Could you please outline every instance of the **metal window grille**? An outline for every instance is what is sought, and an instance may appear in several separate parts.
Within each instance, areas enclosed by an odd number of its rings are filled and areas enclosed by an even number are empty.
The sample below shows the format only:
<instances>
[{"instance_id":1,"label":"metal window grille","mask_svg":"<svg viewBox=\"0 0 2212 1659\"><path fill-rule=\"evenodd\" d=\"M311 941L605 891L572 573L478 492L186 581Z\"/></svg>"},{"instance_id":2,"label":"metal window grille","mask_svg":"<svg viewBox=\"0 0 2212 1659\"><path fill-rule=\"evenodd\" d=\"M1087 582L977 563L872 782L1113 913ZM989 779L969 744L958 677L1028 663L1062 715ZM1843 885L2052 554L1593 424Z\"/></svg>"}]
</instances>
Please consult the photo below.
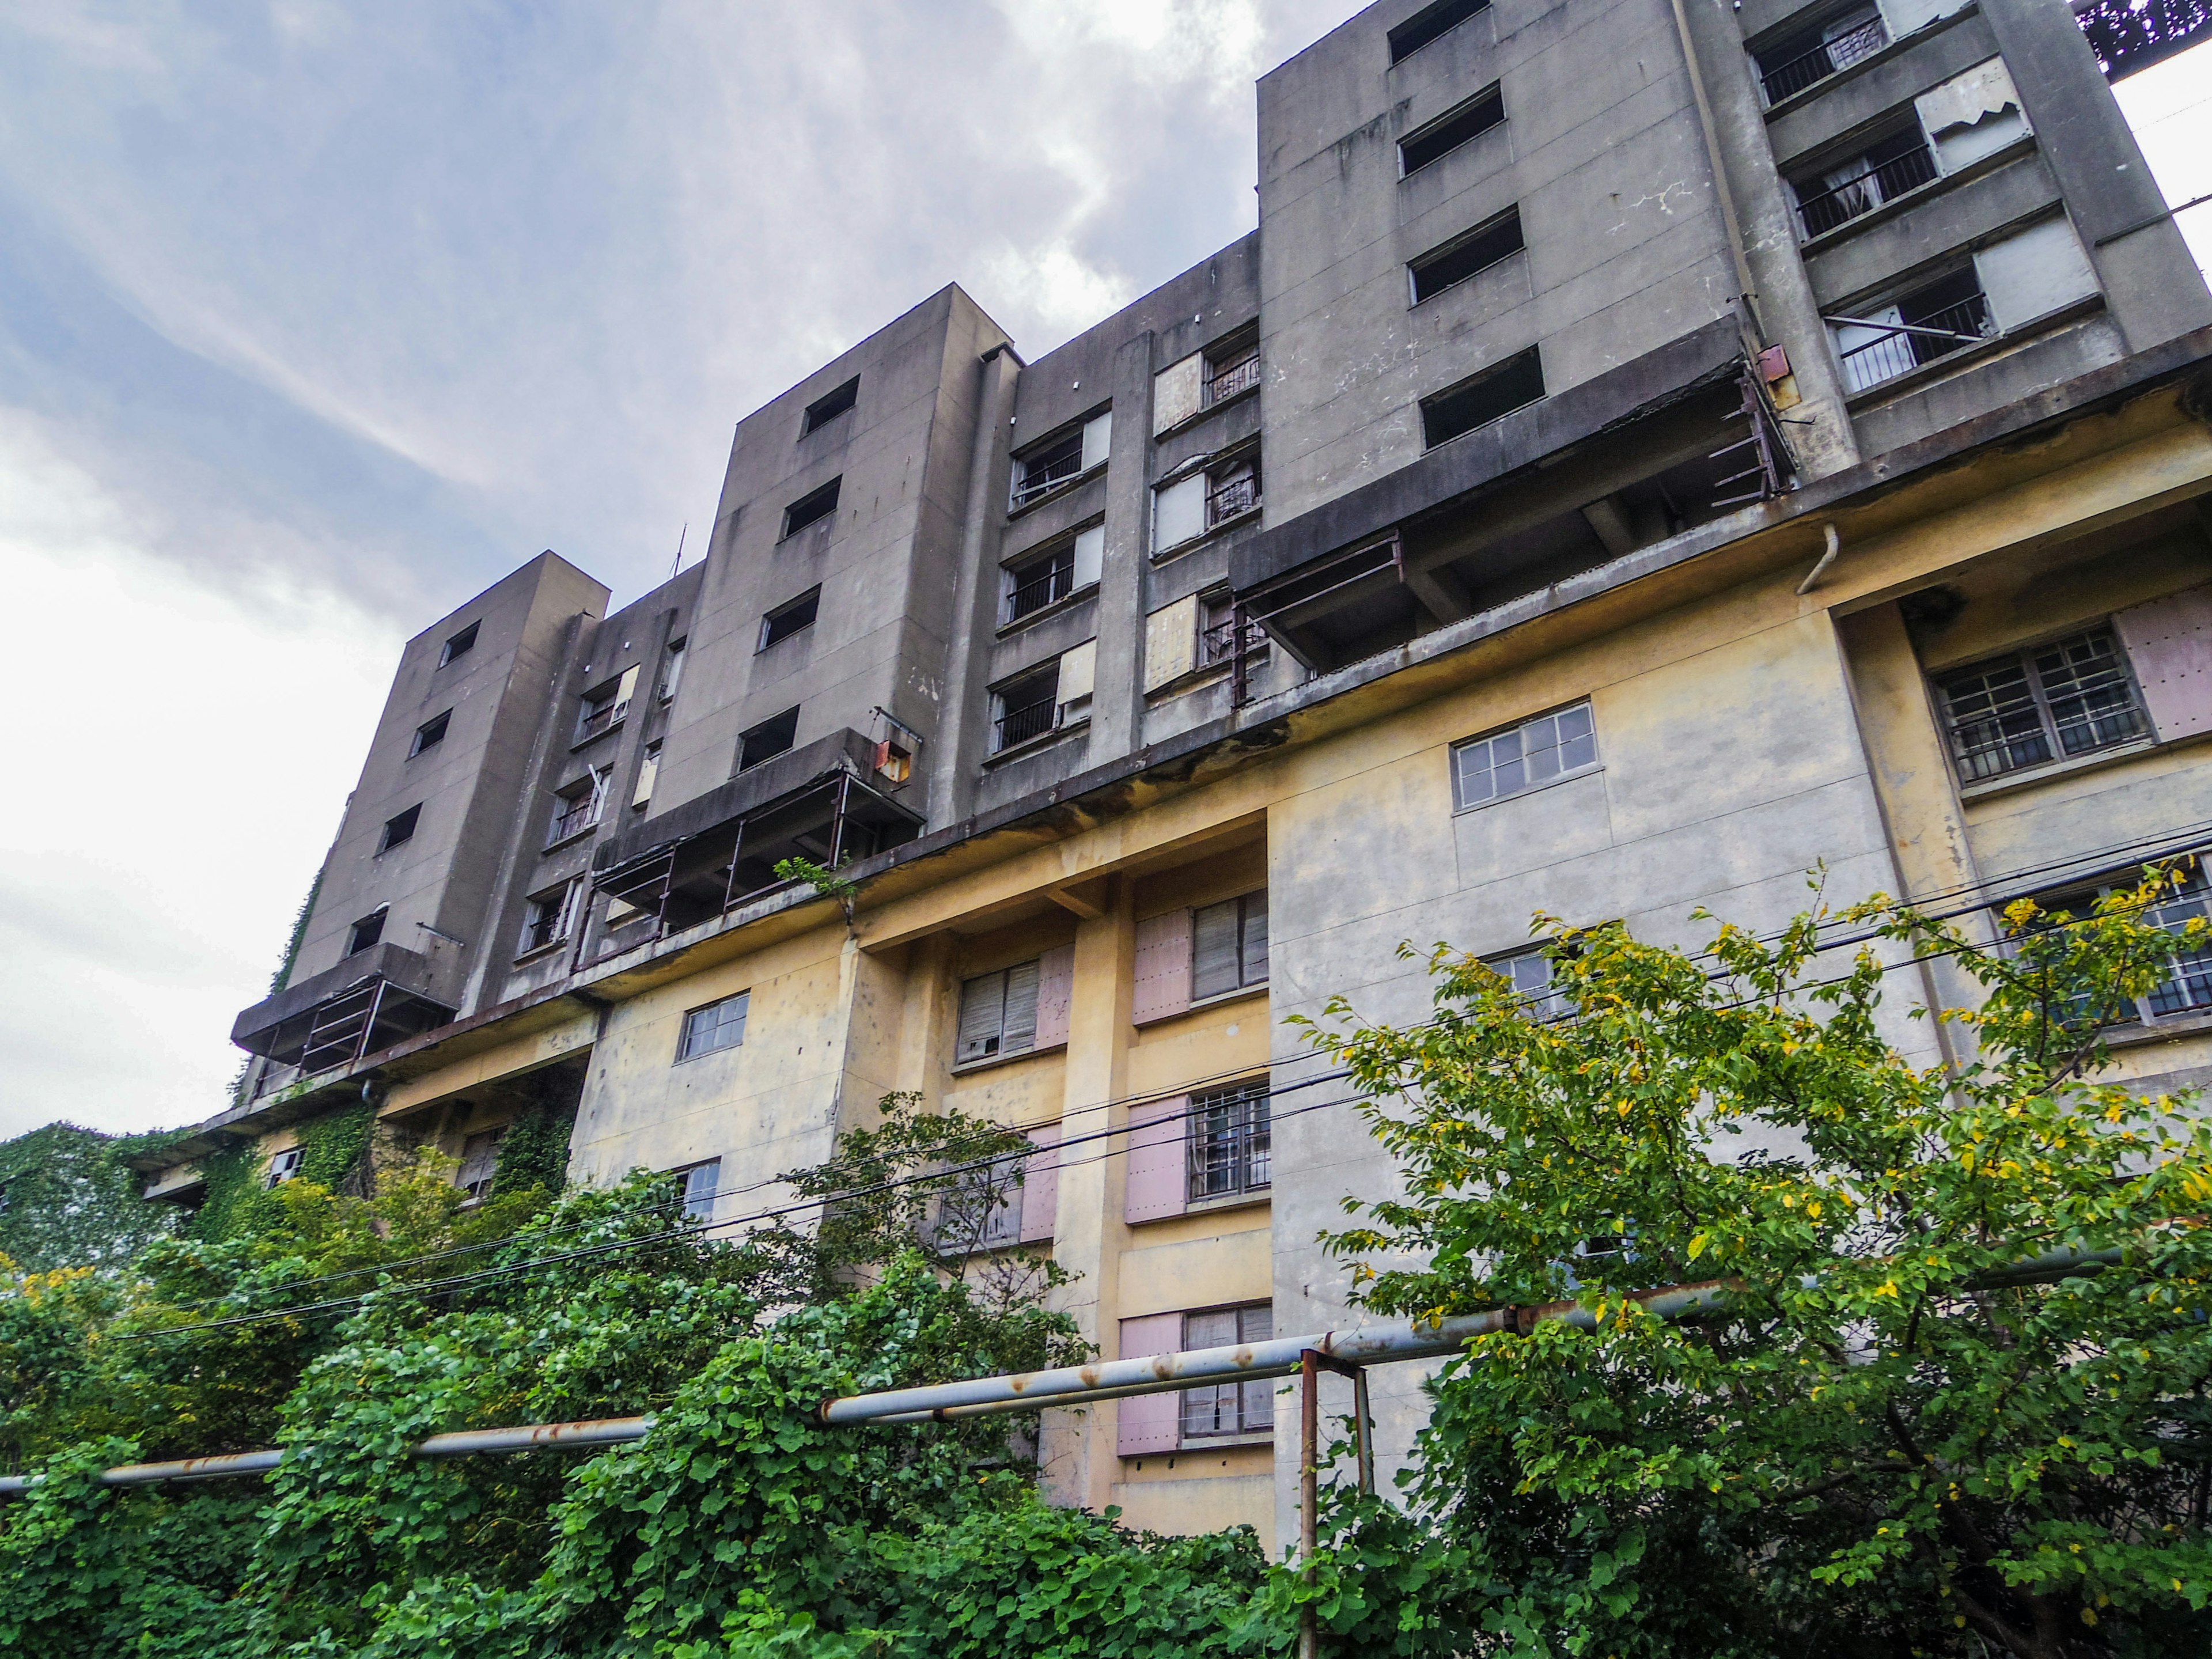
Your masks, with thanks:
<instances>
[{"instance_id":1,"label":"metal window grille","mask_svg":"<svg viewBox=\"0 0 2212 1659\"><path fill-rule=\"evenodd\" d=\"M525 953L545 947L566 937L575 885L573 882L558 892L531 899L521 945Z\"/></svg>"},{"instance_id":2,"label":"metal window grille","mask_svg":"<svg viewBox=\"0 0 2212 1659\"><path fill-rule=\"evenodd\" d=\"M1225 599L1206 604L1207 620L1200 635L1200 665L1209 667L1232 661L1241 652L1249 662L1266 656L1270 642L1263 627L1248 617L1243 619L1240 641L1239 622L1231 602Z\"/></svg>"},{"instance_id":3,"label":"metal window grille","mask_svg":"<svg viewBox=\"0 0 2212 1659\"><path fill-rule=\"evenodd\" d=\"M1465 808L1514 794L1596 763L1597 756L1591 707L1585 702L1526 722L1510 730L1461 744L1453 751L1454 780L1458 807Z\"/></svg>"},{"instance_id":4,"label":"metal window grille","mask_svg":"<svg viewBox=\"0 0 2212 1659\"><path fill-rule=\"evenodd\" d=\"M2212 945L2178 954L2148 994L2137 999L2124 998L2101 1007L2087 994L2076 999L2069 1012L2069 1024L2085 1026L2107 1025L2136 1020L2150 1024L2160 1019L2212 1009ZM2193 859L2166 896L2141 913L2142 921L2179 936L2194 920L2212 920L2212 884L2201 861ZM2138 883L2133 879L2101 884L2073 891L2036 896L2040 914L2031 926L2038 931L2090 915L2098 902L2117 892L2131 891Z\"/></svg>"},{"instance_id":5,"label":"metal window grille","mask_svg":"<svg viewBox=\"0 0 2212 1659\"><path fill-rule=\"evenodd\" d=\"M1800 212L1804 234L1809 240L1835 228L1915 188L1932 181L1939 175L1933 154L1924 141L1917 141L1900 153L1881 160L1865 156L1859 169L1813 193L1800 192Z\"/></svg>"},{"instance_id":6,"label":"metal window grille","mask_svg":"<svg viewBox=\"0 0 2212 1659\"><path fill-rule=\"evenodd\" d=\"M678 1058L679 1061L743 1044L749 1012L750 992L745 991L685 1013Z\"/></svg>"},{"instance_id":7,"label":"metal window grille","mask_svg":"<svg viewBox=\"0 0 2212 1659\"><path fill-rule=\"evenodd\" d=\"M1072 542L1040 559L1016 568L1010 572L1011 582L1007 605L1007 621L1012 621L1030 614L1068 597L1073 592L1074 549Z\"/></svg>"},{"instance_id":8,"label":"metal window grille","mask_svg":"<svg viewBox=\"0 0 2212 1659\"><path fill-rule=\"evenodd\" d=\"M1273 1379L1213 1384L1183 1392L1179 1420L1182 1439L1190 1440L1265 1431L1273 1428ZM1273 1334L1272 1304L1265 1303L1184 1316L1183 1346L1186 1350L1260 1342L1270 1340Z\"/></svg>"},{"instance_id":9,"label":"metal window grille","mask_svg":"<svg viewBox=\"0 0 2212 1659\"><path fill-rule=\"evenodd\" d=\"M1056 661L1048 671L1008 686L999 694L1000 710L994 722L993 752L1009 749L1052 731L1057 723L1058 669Z\"/></svg>"},{"instance_id":10,"label":"metal window grille","mask_svg":"<svg viewBox=\"0 0 2212 1659\"><path fill-rule=\"evenodd\" d=\"M2148 729L2118 643L2108 629L2097 629L1947 675L1938 682L1948 738L1963 782L1974 782L2060 758L2094 751L2145 736Z\"/></svg>"},{"instance_id":11,"label":"metal window grille","mask_svg":"<svg viewBox=\"0 0 2212 1659\"><path fill-rule=\"evenodd\" d=\"M1761 82L1769 105L1784 100L1872 55L1888 44L1889 37L1880 16L1869 19L1803 52L1763 70Z\"/></svg>"},{"instance_id":12,"label":"metal window grille","mask_svg":"<svg viewBox=\"0 0 2212 1659\"><path fill-rule=\"evenodd\" d=\"M1864 391L1989 337L1993 328L1985 295L1978 291L1967 298L1926 313L1915 322L1883 325L1887 332L1839 354L1848 392Z\"/></svg>"},{"instance_id":13,"label":"metal window grille","mask_svg":"<svg viewBox=\"0 0 2212 1659\"><path fill-rule=\"evenodd\" d=\"M1258 386L1261 377L1259 348L1254 343L1239 355L1215 362L1209 362L1204 402L1209 406L1223 403Z\"/></svg>"},{"instance_id":14,"label":"metal window grille","mask_svg":"<svg viewBox=\"0 0 2212 1659\"><path fill-rule=\"evenodd\" d=\"M1042 452L1018 461L1012 504L1016 509L1035 501L1060 484L1080 476L1083 471L1083 435L1079 429Z\"/></svg>"},{"instance_id":15,"label":"metal window grille","mask_svg":"<svg viewBox=\"0 0 2212 1659\"><path fill-rule=\"evenodd\" d=\"M549 844L556 843L594 825L599 821L611 769L599 769L580 784L556 797L560 804L549 836Z\"/></svg>"},{"instance_id":16,"label":"metal window grille","mask_svg":"<svg viewBox=\"0 0 2212 1659\"><path fill-rule=\"evenodd\" d=\"M1206 524L1209 530L1257 508L1260 504L1260 477L1255 461L1246 460L1209 479L1206 499Z\"/></svg>"},{"instance_id":17,"label":"metal window grille","mask_svg":"<svg viewBox=\"0 0 2212 1659\"><path fill-rule=\"evenodd\" d=\"M1192 1097L1187 1146L1188 1150L1188 1197L1191 1201L1234 1195L1267 1188L1270 1184L1271 1134L1270 1084L1261 1079Z\"/></svg>"},{"instance_id":18,"label":"metal window grille","mask_svg":"<svg viewBox=\"0 0 2212 1659\"><path fill-rule=\"evenodd\" d=\"M604 694L586 698L579 721L578 734L580 738L591 737L610 729L626 716L627 704L611 690Z\"/></svg>"}]
</instances>

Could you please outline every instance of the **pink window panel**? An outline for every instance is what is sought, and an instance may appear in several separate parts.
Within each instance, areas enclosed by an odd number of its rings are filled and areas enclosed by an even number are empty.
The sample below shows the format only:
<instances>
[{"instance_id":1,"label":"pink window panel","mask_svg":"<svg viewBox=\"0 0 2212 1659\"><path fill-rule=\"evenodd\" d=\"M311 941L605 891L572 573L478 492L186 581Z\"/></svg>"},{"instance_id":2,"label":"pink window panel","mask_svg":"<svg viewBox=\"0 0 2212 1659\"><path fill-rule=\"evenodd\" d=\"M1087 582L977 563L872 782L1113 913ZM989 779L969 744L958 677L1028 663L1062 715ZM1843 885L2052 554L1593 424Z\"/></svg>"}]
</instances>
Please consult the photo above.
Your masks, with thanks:
<instances>
[{"instance_id":1,"label":"pink window panel","mask_svg":"<svg viewBox=\"0 0 2212 1659\"><path fill-rule=\"evenodd\" d=\"M2212 586L2207 584L2120 611L2114 615L2115 628L2130 660L2159 739L2167 741L2212 729Z\"/></svg>"},{"instance_id":2,"label":"pink window panel","mask_svg":"<svg viewBox=\"0 0 2212 1659\"><path fill-rule=\"evenodd\" d=\"M1072 944L1042 952L1040 957L1035 1045L1039 1049L1064 1044L1068 1041L1072 1013L1074 948Z\"/></svg>"},{"instance_id":3,"label":"pink window panel","mask_svg":"<svg viewBox=\"0 0 2212 1659\"><path fill-rule=\"evenodd\" d=\"M1125 1192L1125 1222L1134 1224L1182 1214L1187 1206L1185 1124L1189 1097L1177 1095L1166 1099L1140 1103L1130 1108Z\"/></svg>"},{"instance_id":4,"label":"pink window panel","mask_svg":"<svg viewBox=\"0 0 2212 1659\"><path fill-rule=\"evenodd\" d=\"M1126 1397L1117 1401L1117 1453L1125 1457L1176 1450L1179 1441L1181 1395L1167 1393ZM1139 1358L1177 1352L1181 1347L1182 1316L1172 1313L1120 1321L1119 1358Z\"/></svg>"},{"instance_id":5,"label":"pink window panel","mask_svg":"<svg viewBox=\"0 0 2212 1659\"><path fill-rule=\"evenodd\" d=\"M1133 1020L1140 1024L1186 1012L1190 1003L1192 939L1192 914L1187 908L1139 922L1136 927L1135 978Z\"/></svg>"},{"instance_id":6,"label":"pink window panel","mask_svg":"<svg viewBox=\"0 0 2212 1659\"><path fill-rule=\"evenodd\" d=\"M1022 1198L1020 1243L1049 1243L1055 1235L1060 1127L1057 1123L1030 1128L1027 1136L1039 1150L1024 1161Z\"/></svg>"}]
</instances>

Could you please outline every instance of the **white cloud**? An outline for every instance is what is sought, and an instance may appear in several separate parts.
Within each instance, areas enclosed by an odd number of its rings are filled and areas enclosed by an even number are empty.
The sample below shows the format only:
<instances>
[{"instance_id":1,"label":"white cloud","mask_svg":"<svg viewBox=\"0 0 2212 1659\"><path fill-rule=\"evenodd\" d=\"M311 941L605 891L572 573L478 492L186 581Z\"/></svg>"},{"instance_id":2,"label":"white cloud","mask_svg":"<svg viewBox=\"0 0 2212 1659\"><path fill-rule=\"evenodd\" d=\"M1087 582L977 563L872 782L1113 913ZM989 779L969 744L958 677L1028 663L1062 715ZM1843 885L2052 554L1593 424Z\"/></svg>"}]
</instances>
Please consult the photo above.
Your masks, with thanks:
<instances>
[{"instance_id":1,"label":"white cloud","mask_svg":"<svg viewBox=\"0 0 2212 1659\"><path fill-rule=\"evenodd\" d=\"M263 995L295 908L319 863L372 726L398 640L386 629L331 596L269 581L237 592L207 585L135 546L129 523L31 421L0 415L0 554L16 617L14 809L0 818L0 1134L64 1117L118 1131L195 1120L219 1109L239 1056L224 1040L235 1012Z\"/></svg>"}]
</instances>

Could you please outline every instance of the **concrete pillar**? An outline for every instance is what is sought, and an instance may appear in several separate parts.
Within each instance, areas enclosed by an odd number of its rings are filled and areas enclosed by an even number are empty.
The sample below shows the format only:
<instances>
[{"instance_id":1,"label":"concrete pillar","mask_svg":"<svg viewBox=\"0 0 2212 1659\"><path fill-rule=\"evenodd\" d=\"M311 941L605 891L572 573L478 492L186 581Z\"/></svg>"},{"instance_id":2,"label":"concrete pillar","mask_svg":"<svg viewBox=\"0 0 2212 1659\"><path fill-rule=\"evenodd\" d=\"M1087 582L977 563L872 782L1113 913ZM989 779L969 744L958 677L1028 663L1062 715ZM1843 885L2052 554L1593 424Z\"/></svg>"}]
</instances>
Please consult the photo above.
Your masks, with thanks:
<instances>
[{"instance_id":1,"label":"concrete pillar","mask_svg":"<svg viewBox=\"0 0 2212 1659\"><path fill-rule=\"evenodd\" d=\"M1123 343L1115 352L1112 376L1114 441L1107 477L1106 535L1097 615L1098 632L1088 764L1094 765L1136 747L1142 733L1143 700L1140 677L1145 580L1149 559L1153 334L1149 330Z\"/></svg>"}]
</instances>

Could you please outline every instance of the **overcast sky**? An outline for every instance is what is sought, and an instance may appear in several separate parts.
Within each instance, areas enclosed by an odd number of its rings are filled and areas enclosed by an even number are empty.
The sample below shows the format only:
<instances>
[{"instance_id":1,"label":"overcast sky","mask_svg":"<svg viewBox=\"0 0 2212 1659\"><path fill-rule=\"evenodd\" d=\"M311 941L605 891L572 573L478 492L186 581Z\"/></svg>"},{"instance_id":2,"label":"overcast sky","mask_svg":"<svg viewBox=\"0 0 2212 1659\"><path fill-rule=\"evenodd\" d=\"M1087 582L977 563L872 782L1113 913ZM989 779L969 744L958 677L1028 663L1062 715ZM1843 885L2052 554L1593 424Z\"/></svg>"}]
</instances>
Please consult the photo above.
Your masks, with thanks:
<instances>
[{"instance_id":1,"label":"overcast sky","mask_svg":"<svg viewBox=\"0 0 2212 1659\"><path fill-rule=\"evenodd\" d=\"M354 781L402 640L545 546L606 580L618 605L665 576L684 522L702 547L735 420L950 280L960 282L1032 357L1253 227L1254 78L1358 9L1353 0L640 0L518 3L0 0L0 560L17 643L16 749L0 821L0 1135L62 1117L116 1131L195 1121L224 1104L231 1017L260 995ZM2176 198L2208 190L2203 54L2126 83L2131 99L2165 106L2166 183Z\"/></svg>"}]
</instances>

